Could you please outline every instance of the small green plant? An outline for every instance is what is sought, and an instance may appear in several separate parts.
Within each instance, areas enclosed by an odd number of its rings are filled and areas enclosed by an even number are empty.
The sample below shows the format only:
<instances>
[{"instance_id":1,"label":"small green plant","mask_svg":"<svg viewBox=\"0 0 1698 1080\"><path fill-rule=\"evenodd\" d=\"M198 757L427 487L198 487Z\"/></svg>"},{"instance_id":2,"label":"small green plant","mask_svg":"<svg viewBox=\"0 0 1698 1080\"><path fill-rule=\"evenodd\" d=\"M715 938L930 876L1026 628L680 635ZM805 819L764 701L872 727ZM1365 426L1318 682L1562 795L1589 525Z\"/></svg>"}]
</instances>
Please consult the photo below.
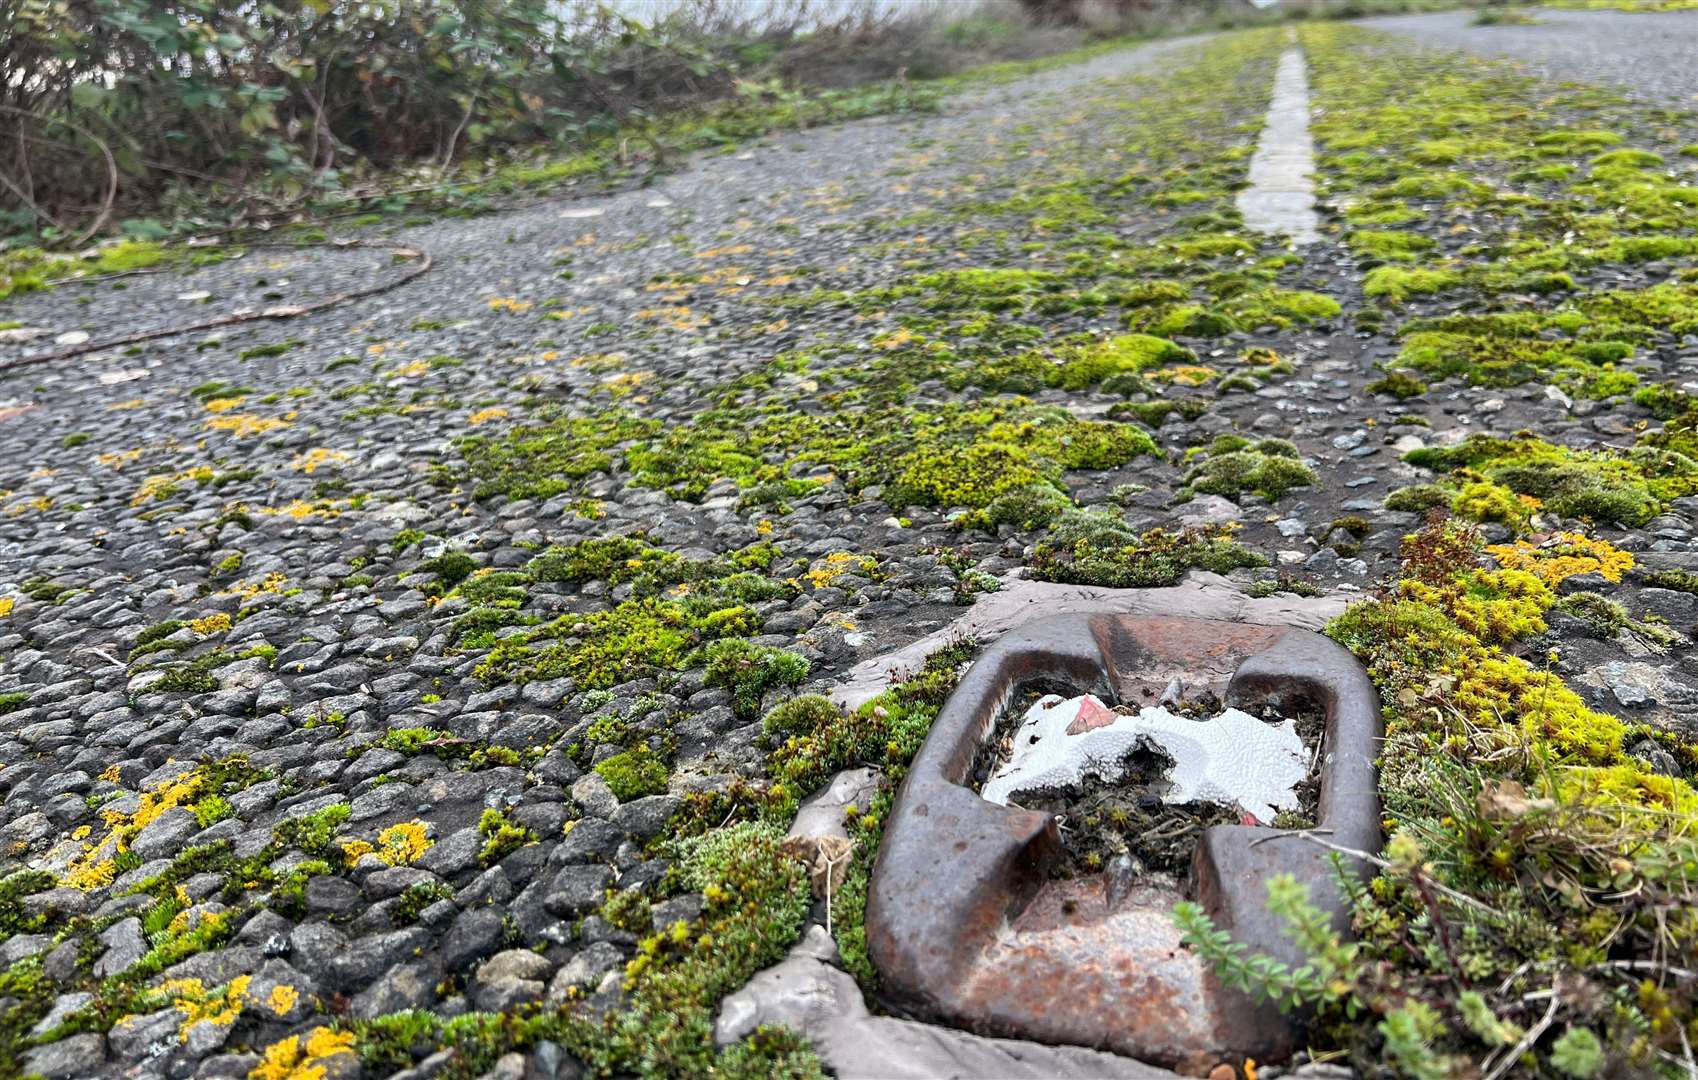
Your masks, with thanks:
<instances>
[{"instance_id":1,"label":"small green plant","mask_svg":"<svg viewBox=\"0 0 1698 1080\"><path fill-rule=\"evenodd\" d=\"M489 867L517 849L536 840L535 835L528 829L512 821L507 812L492 807L484 810L478 822L478 831L485 839L479 854L480 863Z\"/></svg>"},{"instance_id":2,"label":"small green plant","mask_svg":"<svg viewBox=\"0 0 1698 1080\"><path fill-rule=\"evenodd\" d=\"M609 757L595 765L594 771L604 779L615 796L622 802L665 792L669 777L669 771L664 761L644 744L635 748Z\"/></svg>"},{"instance_id":3,"label":"small green plant","mask_svg":"<svg viewBox=\"0 0 1698 1080\"><path fill-rule=\"evenodd\" d=\"M771 689L797 685L807 678L810 668L809 661L800 655L789 651L754 645L741 638L730 638L708 644L705 649L705 676L707 685L730 688L733 692L734 710L741 719L754 719L758 714L763 697Z\"/></svg>"}]
</instances>

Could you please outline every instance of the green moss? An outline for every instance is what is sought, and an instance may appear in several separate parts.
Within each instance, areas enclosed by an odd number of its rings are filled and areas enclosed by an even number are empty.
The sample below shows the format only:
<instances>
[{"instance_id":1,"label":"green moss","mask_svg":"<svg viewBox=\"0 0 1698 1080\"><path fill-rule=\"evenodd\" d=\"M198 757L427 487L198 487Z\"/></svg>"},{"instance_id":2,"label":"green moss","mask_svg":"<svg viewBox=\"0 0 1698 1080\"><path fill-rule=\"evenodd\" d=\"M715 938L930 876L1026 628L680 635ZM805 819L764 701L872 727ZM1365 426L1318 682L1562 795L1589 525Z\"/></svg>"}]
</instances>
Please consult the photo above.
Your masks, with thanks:
<instances>
[{"instance_id":1,"label":"green moss","mask_svg":"<svg viewBox=\"0 0 1698 1080\"><path fill-rule=\"evenodd\" d=\"M1684 592L1698 595L1698 574L1680 570L1665 570L1646 573L1641 580L1646 586Z\"/></svg>"},{"instance_id":2,"label":"green moss","mask_svg":"<svg viewBox=\"0 0 1698 1080\"><path fill-rule=\"evenodd\" d=\"M1557 447L1526 433L1508 438L1476 435L1453 447L1416 450L1404 456L1408 462L1445 473L1467 468L1519 495L1530 496L1561 515L1632 525L1643 524L1660 511L1661 499L1698 488L1698 464L1678 454L1640 450L1625 456Z\"/></svg>"},{"instance_id":3,"label":"green moss","mask_svg":"<svg viewBox=\"0 0 1698 1080\"><path fill-rule=\"evenodd\" d=\"M835 703L823 695L811 694L791 698L776 705L763 718L763 729L768 736L782 739L799 735L806 736L841 718L841 711Z\"/></svg>"},{"instance_id":4,"label":"green moss","mask_svg":"<svg viewBox=\"0 0 1698 1080\"><path fill-rule=\"evenodd\" d=\"M1435 241L1420 234L1400 231L1355 230L1346 235L1346 240L1352 250L1359 254L1385 262L1412 262L1437 246Z\"/></svg>"},{"instance_id":5,"label":"green moss","mask_svg":"<svg viewBox=\"0 0 1698 1080\"><path fill-rule=\"evenodd\" d=\"M1301 461L1295 446L1283 440L1267 439L1247 445L1245 440L1221 437L1211 445L1204 460L1186 474L1184 481L1188 492L1232 497L1252 492L1271 500L1277 500L1293 488L1314 485L1316 474Z\"/></svg>"},{"instance_id":6,"label":"green moss","mask_svg":"<svg viewBox=\"0 0 1698 1080\"><path fill-rule=\"evenodd\" d=\"M1531 506L1517 499L1508 487L1489 481L1475 481L1464 484L1451 500L1451 510L1460 517L1479 522L1499 522L1519 528L1525 524L1532 510Z\"/></svg>"},{"instance_id":7,"label":"green moss","mask_svg":"<svg viewBox=\"0 0 1698 1080\"><path fill-rule=\"evenodd\" d=\"M1221 574L1236 568L1266 566L1266 560L1233 540L1231 528L1215 527L1177 531L1153 529L1140 535L1114 513L1073 511L1064 516L1048 536L1035 545L1030 562L1033 576L1041 580L1121 588L1143 588L1174 584L1188 569L1202 569Z\"/></svg>"},{"instance_id":8,"label":"green moss","mask_svg":"<svg viewBox=\"0 0 1698 1080\"><path fill-rule=\"evenodd\" d=\"M479 834L485 838L478 858L483 866L491 866L513 852L528 844L536 842L536 837L530 830L514 822L505 810L491 807L485 809L480 816L477 827Z\"/></svg>"},{"instance_id":9,"label":"green moss","mask_svg":"<svg viewBox=\"0 0 1698 1080\"><path fill-rule=\"evenodd\" d=\"M1381 266L1370 271L1364 278L1363 293L1370 297L1384 297L1398 303L1412 295L1432 295L1455 287L1462 282L1461 275L1454 270L1433 268L1407 268L1391 266Z\"/></svg>"},{"instance_id":10,"label":"green moss","mask_svg":"<svg viewBox=\"0 0 1698 1080\"><path fill-rule=\"evenodd\" d=\"M707 686L724 687L733 690L734 710L740 718L748 720L757 717L763 697L771 689L796 686L806 679L810 669L809 661L797 653L753 644L741 639L732 638L709 643L704 649L704 673Z\"/></svg>"},{"instance_id":11,"label":"green moss","mask_svg":"<svg viewBox=\"0 0 1698 1080\"><path fill-rule=\"evenodd\" d=\"M699 921L665 928L640 943L637 957L626 969L626 1005L598 1022L577 1021L566 1026L559 1039L596 1074L653 1077L726 1075L818 1078L818 1065L790 1037L763 1033L717 1060L712 1036L714 1008L721 997L742 985L753 973L779 960L798 934L812 898L802 865L782 850L782 827L742 822L676 845L679 884L708 898ZM727 1058L739 1068L747 1064L751 1073L728 1072Z\"/></svg>"},{"instance_id":12,"label":"green moss","mask_svg":"<svg viewBox=\"0 0 1698 1080\"><path fill-rule=\"evenodd\" d=\"M26 707L33 694L29 691L13 691L0 694L0 715L6 715Z\"/></svg>"},{"instance_id":13,"label":"green moss","mask_svg":"<svg viewBox=\"0 0 1698 1080\"><path fill-rule=\"evenodd\" d=\"M666 792L670 774L665 762L645 746L641 746L607 758L595 765L594 771L604 779L615 796L622 802Z\"/></svg>"},{"instance_id":14,"label":"green moss","mask_svg":"<svg viewBox=\"0 0 1698 1080\"><path fill-rule=\"evenodd\" d=\"M1275 288L1268 288L1234 294L1227 302L1227 309L1232 322L1240 329L1255 329L1263 327L1285 328L1294 324L1307 324L1336 318L1342 311L1341 305L1331 297L1313 292Z\"/></svg>"},{"instance_id":15,"label":"green moss","mask_svg":"<svg viewBox=\"0 0 1698 1080\"><path fill-rule=\"evenodd\" d=\"M261 345L242 350L238 354L238 360L247 360L277 356L285 353L304 344L301 340L292 340L283 342Z\"/></svg>"},{"instance_id":16,"label":"green moss","mask_svg":"<svg viewBox=\"0 0 1698 1080\"><path fill-rule=\"evenodd\" d=\"M515 427L497 436L471 436L455 444L466 465L466 474L477 497L545 498L575 490L577 480L612 468L615 449L628 442L657 432L658 424L613 412L594 418L561 418L545 424ZM445 475L444 482L453 483L453 475Z\"/></svg>"},{"instance_id":17,"label":"green moss","mask_svg":"<svg viewBox=\"0 0 1698 1080\"><path fill-rule=\"evenodd\" d=\"M606 688L661 670L682 670L696 660L698 645L720 638L745 635L758 628L759 619L752 610L737 603L710 609L706 598L693 598L690 604L646 598L623 602L612 609L583 615L566 615L548 623L502 638L476 668L478 676L492 682L512 682L571 677L580 689Z\"/></svg>"},{"instance_id":18,"label":"green moss","mask_svg":"<svg viewBox=\"0 0 1698 1080\"><path fill-rule=\"evenodd\" d=\"M418 572L433 575L432 595L443 596L469 578L479 567L477 560L465 552L458 550L449 550L419 565Z\"/></svg>"},{"instance_id":19,"label":"green moss","mask_svg":"<svg viewBox=\"0 0 1698 1080\"><path fill-rule=\"evenodd\" d=\"M982 519L974 521L992 529L1006 523L1018 529L1033 529L1045 527L1074 505L1067 496L1050 484L1040 483L1005 491L992 499L984 511Z\"/></svg>"},{"instance_id":20,"label":"green moss","mask_svg":"<svg viewBox=\"0 0 1698 1080\"><path fill-rule=\"evenodd\" d=\"M1205 338L1220 337L1241 329L1229 314L1192 304L1170 309L1141 327L1142 319L1129 319L1129 325L1146 329L1152 334L1167 337L1185 336Z\"/></svg>"},{"instance_id":21,"label":"green moss","mask_svg":"<svg viewBox=\"0 0 1698 1080\"><path fill-rule=\"evenodd\" d=\"M914 451L897 460L896 473L883 492L886 501L898 509L911 505L985 506L998 496L1013 489L1028 487L1045 480L1045 472L1020 448L1011 444L976 443L967 445Z\"/></svg>"},{"instance_id":22,"label":"green moss","mask_svg":"<svg viewBox=\"0 0 1698 1080\"><path fill-rule=\"evenodd\" d=\"M1389 493L1383 501L1384 508L1389 511L1424 513L1429 510L1449 506L1453 496L1442 487L1435 484L1417 484L1399 488Z\"/></svg>"},{"instance_id":23,"label":"green moss","mask_svg":"<svg viewBox=\"0 0 1698 1080\"><path fill-rule=\"evenodd\" d=\"M1119 374L1139 372L1171 363L1183 363L1195 360L1195 353L1163 338L1142 334L1123 335L1089 345L1071 347L1062 353L1062 362L1055 383L1066 390L1081 390Z\"/></svg>"},{"instance_id":24,"label":"green moss","mask_svg":"<svg viewBox=\"0 0 1698 1080\"><path fill-rule=\"evenodd\" d=\"M1392 370L1376 380L1367 384L1364 390L1371 394L1392 396L1402 401L1421 395L1428 389L1427 384L1406 371Z\"/></svg>"}]
</instances>

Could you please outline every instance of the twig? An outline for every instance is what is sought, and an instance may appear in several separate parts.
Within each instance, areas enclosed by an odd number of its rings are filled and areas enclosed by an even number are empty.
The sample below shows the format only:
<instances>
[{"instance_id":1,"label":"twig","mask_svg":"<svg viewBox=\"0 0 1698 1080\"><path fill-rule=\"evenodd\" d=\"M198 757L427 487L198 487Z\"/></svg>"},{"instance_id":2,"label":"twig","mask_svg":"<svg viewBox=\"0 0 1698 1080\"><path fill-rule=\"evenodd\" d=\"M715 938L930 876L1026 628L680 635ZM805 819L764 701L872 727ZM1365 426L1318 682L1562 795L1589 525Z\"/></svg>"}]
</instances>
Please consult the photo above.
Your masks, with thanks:
<instances>
[{"instance_id":1,"label":"twig","mask_svg":"<svg viewBox=\"0 0 1698 1080\"><path fill-rule=\"evenodd\" d=\"M1482 1080L1500 1080L1519 1059L1543 1034L1550 1026L1561 1003L1561 999L1553 984L1549 1005L1541 1020L1530 1029L1496 1066L1485 1076Z\"/></svg>"},{"instance_id":2,"label":"twig","mask_svg":"<svg viewBox=\"0 0 1698 1080\"><path fill-rule=\"evenodd\" d=\"M450 136L439 165L440 170L445 171L451 164L456 146L470 119L473 114L473 99L468 98L465 111L458 125Z\"/></svg>"},{"instance_id":3,"label":"twig","mask_svg":"<svg viewBox=\"0 0 1698 1080\"><path fill-rule=\"evenodd\" d=\"M1323 839L1317 834L1320 830L1302 830L1289 833L1277 834L1294 836L1347 856L1363 860L1382 869L1391 868L1391 862L1367 852L1342 846ZM1430 882L1432 888L1455 901L1494 918L1503 919L1502 914L1479 900L1437 882ZM1276 835L1266 839L1277 839Z\"/></svg>"},{"instance_id":4,"label":"twig","mask_svg":"<svg viewBox=\"0 0 1698 1080\"><path fill-rule=\"evenodd\" d=\"M1598 966L1630 971L1650 971L1671 976L1682 981L1698 979L1698 971L1666 966L1655 961L1643 960L1613 960Z\"/></svg>"},{"instance_id":5,"label":"twig","mask_svg":"<svg viewBox=\"0 0 1698 1080\"><path fill-rule=\"evenodd\" d=\"M395 279L365 288L337 294L307 305L274 307L258 311L242 311L198 322L138 332L117 338L89 342L46 353L23 357L0 363L0 372L71 358L85 354L147 341L251 322L283 320L319 312L348 302L381 294L398 288L428 273L435 264L429 252L398 246L365 243L354 239L329 245L338 248L387 248L395 255L418 258L417 264ZM289 245L300 247L315 247L321 245Z\"/></svg>"}]
</instances>

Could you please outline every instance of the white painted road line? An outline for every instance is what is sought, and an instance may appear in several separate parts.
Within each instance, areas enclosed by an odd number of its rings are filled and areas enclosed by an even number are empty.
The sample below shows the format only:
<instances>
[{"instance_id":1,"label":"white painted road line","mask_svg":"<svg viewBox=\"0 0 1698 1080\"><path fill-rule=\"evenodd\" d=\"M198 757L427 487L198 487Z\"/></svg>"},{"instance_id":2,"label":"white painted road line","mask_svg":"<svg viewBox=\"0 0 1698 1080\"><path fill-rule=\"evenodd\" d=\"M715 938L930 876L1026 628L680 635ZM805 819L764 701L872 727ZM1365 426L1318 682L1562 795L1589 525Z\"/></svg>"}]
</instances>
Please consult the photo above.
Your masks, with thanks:
<instances>
[{"instance_id":1,"label":"white painted road line","mask_svg":"<svg viewBox=\"0 0 1698 1080\"><path fill-rule=\"evenodd\" d=\"M1309 102L1305 61L1300 48L1288 48L1279 59L1270 107L1249 168L1250 186L1238 193L1237 204L1248 228L1265 233L1284 233L1298 246L1320 240L1319 217L1315 207L1313 182L1314 156L1308 122Z\"/></svg>"}]
</instances>

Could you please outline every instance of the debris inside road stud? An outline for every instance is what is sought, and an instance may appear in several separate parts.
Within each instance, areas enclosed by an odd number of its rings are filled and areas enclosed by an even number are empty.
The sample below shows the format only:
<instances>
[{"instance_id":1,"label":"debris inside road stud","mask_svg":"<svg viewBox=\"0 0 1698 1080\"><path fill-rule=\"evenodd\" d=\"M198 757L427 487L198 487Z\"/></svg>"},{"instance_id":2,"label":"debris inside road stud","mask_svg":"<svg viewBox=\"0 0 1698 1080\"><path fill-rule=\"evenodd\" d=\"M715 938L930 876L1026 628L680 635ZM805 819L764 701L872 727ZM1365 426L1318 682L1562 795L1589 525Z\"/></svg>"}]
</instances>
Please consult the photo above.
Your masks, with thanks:
<instances>
[{"instance_id":1,"label":"debris inside road stud","mask_svg":"<svg viewBox=\"0 0 1698 1080\"><path fill-rule=\"evenodd\" d=\"M1236 805L1250 817L1246 824L1271 822L1279 811L1298 809L1297 785L1309 774L1308 761L1292 720L1269 723L1232 707L1209 719L1181 718L1161 706L1111 710L1091 694L1073 698L1045 697L1034 704L1011 735L1009 755L980 790L983 798L1003 806L1025 794L1079 789L1087 779L1113 785L1124 777L1135 755L1154 752L1162 758L1160 801L1171 803L1204 802Z\"/></svg>"}]
</instances>

